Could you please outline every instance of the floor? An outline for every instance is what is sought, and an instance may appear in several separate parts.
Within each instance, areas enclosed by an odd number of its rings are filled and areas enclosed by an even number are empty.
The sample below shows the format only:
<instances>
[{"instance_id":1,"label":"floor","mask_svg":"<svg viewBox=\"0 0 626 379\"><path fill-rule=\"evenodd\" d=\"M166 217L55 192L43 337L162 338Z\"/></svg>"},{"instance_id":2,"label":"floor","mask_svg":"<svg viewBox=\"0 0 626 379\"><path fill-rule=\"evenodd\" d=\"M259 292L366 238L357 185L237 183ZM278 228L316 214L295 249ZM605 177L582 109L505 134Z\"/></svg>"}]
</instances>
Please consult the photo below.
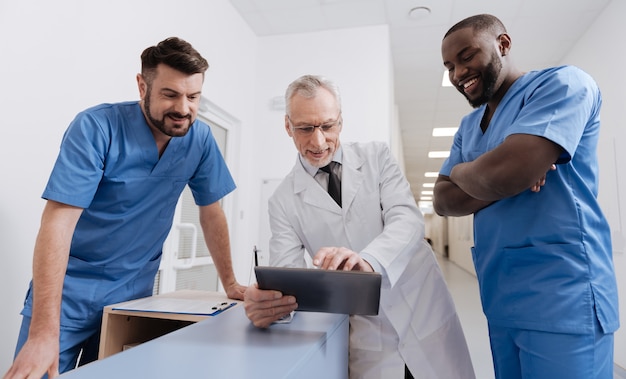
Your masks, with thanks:
<instances>
[{"instance_id":1,"label":"floor","mask_svg":"<svg viewBox=\"0 0 626 379\"><path fill-rule=\"evenodd\" d=\"M436 255L443 274L455 303L460 320L463 327L477 379L493 379L494 377L488 335L486 319L481 308L477 281L476 277L439 254L434 254Z\"/></svg>"},{"instance_id":2,"label":"floor","mask_svg":"<svg viewBox=\"0 0 626 379\"><path fill-rule=\"evenodd\" d=\"M445 279L456 305L457 311L464 330L477 379L494 379L486 320L481 308L477 281L474 275L461 268L455 264L439 254L436 254ZM616 366L614 373L614 379L626 379L626 371Z\"/></svg>"}]
</instances>

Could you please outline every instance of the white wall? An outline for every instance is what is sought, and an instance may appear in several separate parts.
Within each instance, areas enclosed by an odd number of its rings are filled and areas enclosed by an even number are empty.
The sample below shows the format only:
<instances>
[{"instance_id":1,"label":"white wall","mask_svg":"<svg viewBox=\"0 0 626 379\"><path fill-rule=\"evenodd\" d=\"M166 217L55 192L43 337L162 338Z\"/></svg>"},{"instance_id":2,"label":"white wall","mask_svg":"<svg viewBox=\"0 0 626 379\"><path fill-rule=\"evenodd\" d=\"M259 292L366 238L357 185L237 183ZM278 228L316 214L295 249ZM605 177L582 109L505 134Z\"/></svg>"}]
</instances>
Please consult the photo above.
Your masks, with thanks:
<instances>
[{"instance_id":1,"label":"white wall","mask_svg":"<svg viewBox=\"0 0 626 379\"><path fill-rule=\"evenodd\" d=\"M336 82L341 90L343 118L342 141L363 141L374 140L390 142L392 115L392 84L388 29L387 25L280 36L262 37L259 46L257 101L255 128L259 150L258 158L260 178L284 177L295 163L297 152L291 139L284 130L284 109L272 109L271 104L273 98L283 99L285 90L291 81L304 74L324 75Z\"/></svg>"},{"instance_id":2,"label":"white wall","mask_svg":"<svg viewBox=\"0 0 626 379\"><path fill-rule=\"evenodd\" d=\"M382 26L278 37L257 38L226 0L181 0L174 5L163 0L111 1L100 3L65 0L50 2L43 0L21 1L0 1L0 35L4 36L2 58L0 62L0 108L3 135L0 141L0 170L3 180L0 189L0 246L3 252L3 263L0 267L0 294L3 306L0 323L0 375L10 366L20 320L19 312L31 273L32 250L44 202L40 197L55 159L63 132L76 113L89 106L99 103L138 99L135 77L140 68L139 55L144 48L172 35L187 39L207 58L211 66L206 76L203 95L239 120L241 141L238 158L231 168L239 188L229 196L232 203L231 241L236 276L241 283L248 284L252 246L259 241L258 228L261 179L283 177L295 162L296 150L283 129L283 112L269 109L272 97L281 96L289 82L304 73L324 74L338 82L343 93L344 125L343 140L377 140L389 142L391 137L393 90L387 26Z\"/></svg>"},{"instance_id":3,"label":"white wall","mask_svg":"<svg viewBox=\"0 0 626 379\"><path fill-rule=\"evenodd\" d=\"M623 90L626 86L626 78L619 69L620 63L626 61L626 51L621 48L611 48L612 44L609 41L617 36L623 36L626 31L622 16L626 14L626 2L619 0L613 0L570 53L562 62L577 65L592 75L599 85L603 95L602 126L598 151L600 163L600 187L599 200L612 228L615 265L620 297L620 319L622 327L615 335L615 362L626 369L626 256L624 243L626 232L626 172L624 168L626 161L626 130L624 126L624 99Z\"/></svg>"}]
</instances>

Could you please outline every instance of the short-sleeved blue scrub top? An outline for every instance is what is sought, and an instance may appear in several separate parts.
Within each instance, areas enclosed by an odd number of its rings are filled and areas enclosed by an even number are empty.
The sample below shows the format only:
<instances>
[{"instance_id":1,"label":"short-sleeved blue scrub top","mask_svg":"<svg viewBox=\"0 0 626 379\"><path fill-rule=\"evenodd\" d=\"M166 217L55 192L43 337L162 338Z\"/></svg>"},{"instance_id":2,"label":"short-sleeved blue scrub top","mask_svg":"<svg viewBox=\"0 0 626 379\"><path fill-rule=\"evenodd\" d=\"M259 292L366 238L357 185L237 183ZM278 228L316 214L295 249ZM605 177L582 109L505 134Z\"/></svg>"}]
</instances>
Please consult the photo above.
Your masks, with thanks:
<instances>
[{"instance_id":1,"label":"short-sleeved blue scrub top","mask_svg":"<svg viewBox=\"0 0 626 379\"><path fill-rule=\"evenodd\" d=\"M610 229L597 201L598 169L596 152L600 122L601 93L592 78L576 67L563 66L525 74L514 82L498 106L485 133L481 130L480 125L486 106L478 108L463 119L454 140L450 155L439 172L448 177L455 164L472 161L499 145L511 134L529 134L545 137L564 148L556 169L547 173L546 183L538 193L527 190L515 196L500 200L475 213L473 258L478 277L483 308L489 322L498 326L563 333L591 333L598 320L603 330L609 334L619 327L617 288L612 257Z\"/></svg>"},{"instance_id":2,"label":"short-sleeved blue scrub top","mask_svg":"<svg viewBox=\"0 0 626 379\"><path fill-rule=\"evenodd\" d=\"M189 185L198 206L213 204L235 189L235 184L208 125L198 120L193 123L187 135L171 139L163 154L159 157L155 141L137 101L114 104L104 104L82 111L71 123L63 138L59 155L42 198L84 208L75 230L71 244L69 260L63 288L61 323L66 326L84 326L90 324L99 324L103 306L152 294L154 278L159 266L163 244L172 225L176 204L185 185ZM32 291L29 290L22 314L30 317L32 310Z\"/></svg>"}]
</instances>

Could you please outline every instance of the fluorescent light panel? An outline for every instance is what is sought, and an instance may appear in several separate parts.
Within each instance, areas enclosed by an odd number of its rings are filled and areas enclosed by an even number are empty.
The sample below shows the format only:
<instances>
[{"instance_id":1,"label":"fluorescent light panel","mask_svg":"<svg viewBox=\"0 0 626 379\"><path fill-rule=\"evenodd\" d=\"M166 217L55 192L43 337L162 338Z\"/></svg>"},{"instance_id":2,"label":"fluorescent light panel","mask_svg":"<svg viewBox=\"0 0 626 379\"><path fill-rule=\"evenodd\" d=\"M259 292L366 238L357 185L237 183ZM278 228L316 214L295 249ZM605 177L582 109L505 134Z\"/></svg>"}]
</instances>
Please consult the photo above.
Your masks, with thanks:
<instances>
[{"instance_id":1,"label":"fluorescent light panel","mask_svg":"<svg viewBox=\"0 0 626 379\"><path fill-rule=\"evenodd\" d=\"M449 73L447 69L445 69L443 74L442 81L442 87L451 87L453 86L449 79Z\"/></svg>"},{"instance_id":2,"label":"fluorescent light panel","mask_svg":"<svg viewBox=\"0 0 626 379\"><path fill-rule=\"evenodd\" d=\"M431 158L445 158L449 157L449 151L431 151L429 152L428 153L428 157Z\"/></svg>"},{"instance_id":3,"label":"fluorescent light panel","mask_svg":"<svg viewBox=\"0 0 626 379\"><path fill-rule=\"evenodd\" d=\"M435 178L439 176L439 173L437 172L425 172L424 176L427 177L433 177Z\"/></svg>"},{"instance_id":4,"label":"fluorescent light panel","mask_svg":"<svg viewBox=\"0 0 626 379\"><path fill-rule=\"evenodd\" d=\"M432 135L434 137L445 137L454 136L456 132L459 129L456 127L441 127L439 128L433 128Z\"/></svg>"}]
</instances>

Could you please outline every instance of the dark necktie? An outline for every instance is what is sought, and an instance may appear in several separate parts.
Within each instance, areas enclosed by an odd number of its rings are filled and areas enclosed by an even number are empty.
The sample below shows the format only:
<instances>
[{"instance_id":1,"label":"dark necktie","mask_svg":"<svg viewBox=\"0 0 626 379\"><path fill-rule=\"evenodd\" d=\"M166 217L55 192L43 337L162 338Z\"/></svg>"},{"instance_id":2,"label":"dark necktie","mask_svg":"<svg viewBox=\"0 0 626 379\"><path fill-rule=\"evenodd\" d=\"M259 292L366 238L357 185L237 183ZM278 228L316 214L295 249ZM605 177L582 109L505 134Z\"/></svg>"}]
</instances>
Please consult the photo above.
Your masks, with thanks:
<instances>
[{"instance_id":1,"label":"dark necktie","mask_svg":"<svg viewBox=\"0 0 626 379\"><path fill-rule=\"evenodd\" d=\"M340 207L342 206L341 197L341 181L336 172L336 166L341 164L337 162L331 161L328 165L321 168L320 169L325 172L329 174L328 188L328 192L330 195Z\"/></svg>"}]
</instances>

